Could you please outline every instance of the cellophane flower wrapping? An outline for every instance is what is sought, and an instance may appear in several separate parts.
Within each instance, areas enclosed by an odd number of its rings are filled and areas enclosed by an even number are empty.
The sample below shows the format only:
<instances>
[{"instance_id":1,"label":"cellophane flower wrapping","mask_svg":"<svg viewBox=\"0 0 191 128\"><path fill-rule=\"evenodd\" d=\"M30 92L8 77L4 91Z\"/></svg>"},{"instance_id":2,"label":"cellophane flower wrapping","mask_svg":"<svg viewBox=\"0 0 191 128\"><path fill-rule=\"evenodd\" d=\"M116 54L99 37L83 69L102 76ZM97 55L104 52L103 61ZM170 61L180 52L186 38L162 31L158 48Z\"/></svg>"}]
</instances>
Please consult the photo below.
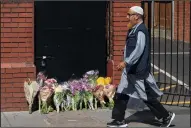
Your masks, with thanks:
<instances>
[{"instance_id":1,"label":"cellophane flower wrapping","mask_svg":"<svg viewBox=\"0 0 191 128\"><path fill-rule=\"evenodd\" d=\"M79 105L81 110L82 107L82 101L85 105L85 108L87 108L87 105L89 102L90 106L93 106L93 97L92 90L96 85L96 80L98 77L99 72L96 70L92 70L87 72L83 75L83 78L79 79L74 79L69 81L68 83L71 93L71 95L69 97L71 97L72 107L73 110L77 110L77 109ZM71 98L67 98L69 99Z\"/></svg>"},{"instance_id":2,"label":"cellophane flower wrapping","mask_svg":"<svg viewBox=\"0 0 191 128\"><path fill-rule=\"evenodd\" d=\"M58 113L60 110L60 106L64 100L64 88L60 85L59 85L55 87L54 92L54 97L53 98L54 104L56 107Z\"/></svg>"},{"instance_id":3,"label":"cellophane flower wrapping","mask_svg":"<svg viewBox=\"0 0 191 128\"><path fill-rule=\"evenodd\" d=\"M45 72L39 72L37 75L37 79L36 80L40 87L43 87L44 85L44 81L47 80L47 75L46 77Z\"/></svg>"},{"instance_id":4,"label":"cellophane flower wrapping","mask_svg":"<svg viewBox=\"0 0 191 128\"><path fill-rule=\"evenodd\" d=\"M83 78L87 80L88 84L93 88L96 84L96 81L99 75L99 71L97 70L91 70L87 72L83 75Z\"/></svg>"},{"instance_id":5,"label":"cellophane flower wrapping","mask_svg":"<svg viewBox=\"0 0 191 128\"><path fill-rule=\"evenodd\" d=\"M54 92L56 82L58 82L54 79L48 79L45 81L45 85L40 89L40 98L42 102L42 106L40 106L41 108L41 112L44 113L49 113L53 109L51 105L52 96Z\"/></svg>"},{"instance_id":6,"label":"cellophane flower wrapping","mask_svg":"<svg viewBox=\"0 0 191 128\"><path fill-rule=\"evenodd\" d=\"M34 99L36 96L39 90L39 84L35 81L30 81L30 78L29 80L24 82L24 87L25 97L29 104L29 113L32 113L32 107L34 100Z\"/></svg>"}]
</instances>

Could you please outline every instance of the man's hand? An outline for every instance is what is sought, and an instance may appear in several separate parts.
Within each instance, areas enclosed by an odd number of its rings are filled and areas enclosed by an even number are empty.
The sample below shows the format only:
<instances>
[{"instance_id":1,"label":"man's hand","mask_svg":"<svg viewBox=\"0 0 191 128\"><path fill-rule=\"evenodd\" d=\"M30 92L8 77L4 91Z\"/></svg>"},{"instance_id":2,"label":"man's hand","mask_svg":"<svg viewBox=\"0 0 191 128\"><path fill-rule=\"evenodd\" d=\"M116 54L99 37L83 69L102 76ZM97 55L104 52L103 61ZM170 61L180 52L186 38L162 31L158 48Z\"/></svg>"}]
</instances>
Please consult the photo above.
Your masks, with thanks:
<instances>
[{"instance_id":1,"label":"man's hand","mask_svg":"<svg viewBox=\"0 0 191 128\"><path fill-rule=\"evenodd\" d=\"M126 66L126 62L120 62L118 66L117 65L117 70L123 70Z\"/></svg>"}]
</instances>

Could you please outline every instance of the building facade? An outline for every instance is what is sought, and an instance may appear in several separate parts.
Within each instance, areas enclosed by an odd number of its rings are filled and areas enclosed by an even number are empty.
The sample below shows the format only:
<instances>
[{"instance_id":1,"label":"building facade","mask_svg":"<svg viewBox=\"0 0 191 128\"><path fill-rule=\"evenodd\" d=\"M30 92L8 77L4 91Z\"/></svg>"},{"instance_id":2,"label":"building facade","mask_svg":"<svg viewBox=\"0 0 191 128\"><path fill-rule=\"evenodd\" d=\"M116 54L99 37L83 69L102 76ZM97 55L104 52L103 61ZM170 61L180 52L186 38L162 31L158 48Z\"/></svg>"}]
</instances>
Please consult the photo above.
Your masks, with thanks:
<instances>
[{"instance_id":1,"label":"building facade","mask_svg":"<svg viewBox=\"0 0 191 128\"><path fill-rule=\"evenodd\" d=\"M1 111L19 111L28 110L28 106L24 95L23 84L27 77L35 80L36 74L36 70L34 52L35 52L34 39L34 19L35 15L34 10L34 1L27 2L23 2L11 3L4 0L1 4L1 10L0 8L1 16L0 20L1 24L1 35L0 39L1 43ZM134 5L141 5L141 1L131 2L129 0L127 1L114 2L110 3L110 32L110 50L111 48L110 57L113 65L108 67L108 71L113 79L113 84L118 84L120 79L121 73L114 68L123 58L123 48L124 48L127 31L127 24L126 15L129 8ZM174 34L173 38L176 39L179 34L179 40L183 40L183 21L185 26L184 33L184 41L189 42L190 38L190 18L188 17L190 14L190 2L186 1L185 8L183 5L183 1L175 2L173 4L174 8L173 19L173 34ZM183 20L183 9L186 9L185 13L186 18L185 23ZM156 27L159 21L156 18ZM161 25L164 24L161 20ZM179 15L177 12L178 9Z\"/></svg>"}]
</instances>

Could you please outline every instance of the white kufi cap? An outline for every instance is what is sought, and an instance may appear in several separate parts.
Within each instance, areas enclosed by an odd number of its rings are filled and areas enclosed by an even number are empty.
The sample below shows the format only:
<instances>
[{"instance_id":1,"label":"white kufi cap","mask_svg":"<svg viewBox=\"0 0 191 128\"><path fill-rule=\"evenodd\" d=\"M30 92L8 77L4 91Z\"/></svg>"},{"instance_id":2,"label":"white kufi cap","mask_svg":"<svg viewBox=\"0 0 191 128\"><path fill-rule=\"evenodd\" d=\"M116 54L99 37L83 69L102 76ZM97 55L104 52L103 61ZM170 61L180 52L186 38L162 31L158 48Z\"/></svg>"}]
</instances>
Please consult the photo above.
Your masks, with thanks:
<instances>
[{"instance_id":1,"label":"white kufi cap","mask_svg":"<svg viewBox=\"0 0 191 128\"><path fill-rule=\"evenodd\" d=\"M129 9L141 15L143 15L143 9L139 6L134 6Z\"/></svg>"}]
</instances>

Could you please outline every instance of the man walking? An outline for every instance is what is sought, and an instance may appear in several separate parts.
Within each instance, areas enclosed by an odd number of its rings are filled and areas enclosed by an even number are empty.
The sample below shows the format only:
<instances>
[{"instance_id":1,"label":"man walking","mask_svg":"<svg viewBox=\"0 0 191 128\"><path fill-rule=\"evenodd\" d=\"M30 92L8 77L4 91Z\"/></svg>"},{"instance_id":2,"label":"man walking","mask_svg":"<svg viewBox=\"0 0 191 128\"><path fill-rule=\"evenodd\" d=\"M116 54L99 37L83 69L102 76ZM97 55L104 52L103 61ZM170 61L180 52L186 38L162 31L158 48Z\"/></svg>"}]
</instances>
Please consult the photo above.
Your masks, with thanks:
<instances>
[{"instance_id":1,"label":"man walking","mask_svg":"<svg viewBox=\"0 0 191 128\"><path fill-rule=\"evenodd\" d=\"M157 86L153 76L150 72L151 67L150 54L150 44L148 31L146 27L143 23L143 9L138 6L132 6L128 12L127 17L129 23L128 24L129 29L126 41L126 44L124 52L124 61L120 63L117 67L118 70L123 70L121 80L114 98L115 104L112 113L112 117L113 121L107 124L107 126L112 127L126 127L127 125L124 120L125 112L129 97L138 98L144 101L145 104L149 107L151 111L159 120L163 118L163 123L160 127L169 127L171 123L175 116L175 114L166 110L163 106L156 98L162 95L162 93Z\"/></svg>"}]
</instances>

